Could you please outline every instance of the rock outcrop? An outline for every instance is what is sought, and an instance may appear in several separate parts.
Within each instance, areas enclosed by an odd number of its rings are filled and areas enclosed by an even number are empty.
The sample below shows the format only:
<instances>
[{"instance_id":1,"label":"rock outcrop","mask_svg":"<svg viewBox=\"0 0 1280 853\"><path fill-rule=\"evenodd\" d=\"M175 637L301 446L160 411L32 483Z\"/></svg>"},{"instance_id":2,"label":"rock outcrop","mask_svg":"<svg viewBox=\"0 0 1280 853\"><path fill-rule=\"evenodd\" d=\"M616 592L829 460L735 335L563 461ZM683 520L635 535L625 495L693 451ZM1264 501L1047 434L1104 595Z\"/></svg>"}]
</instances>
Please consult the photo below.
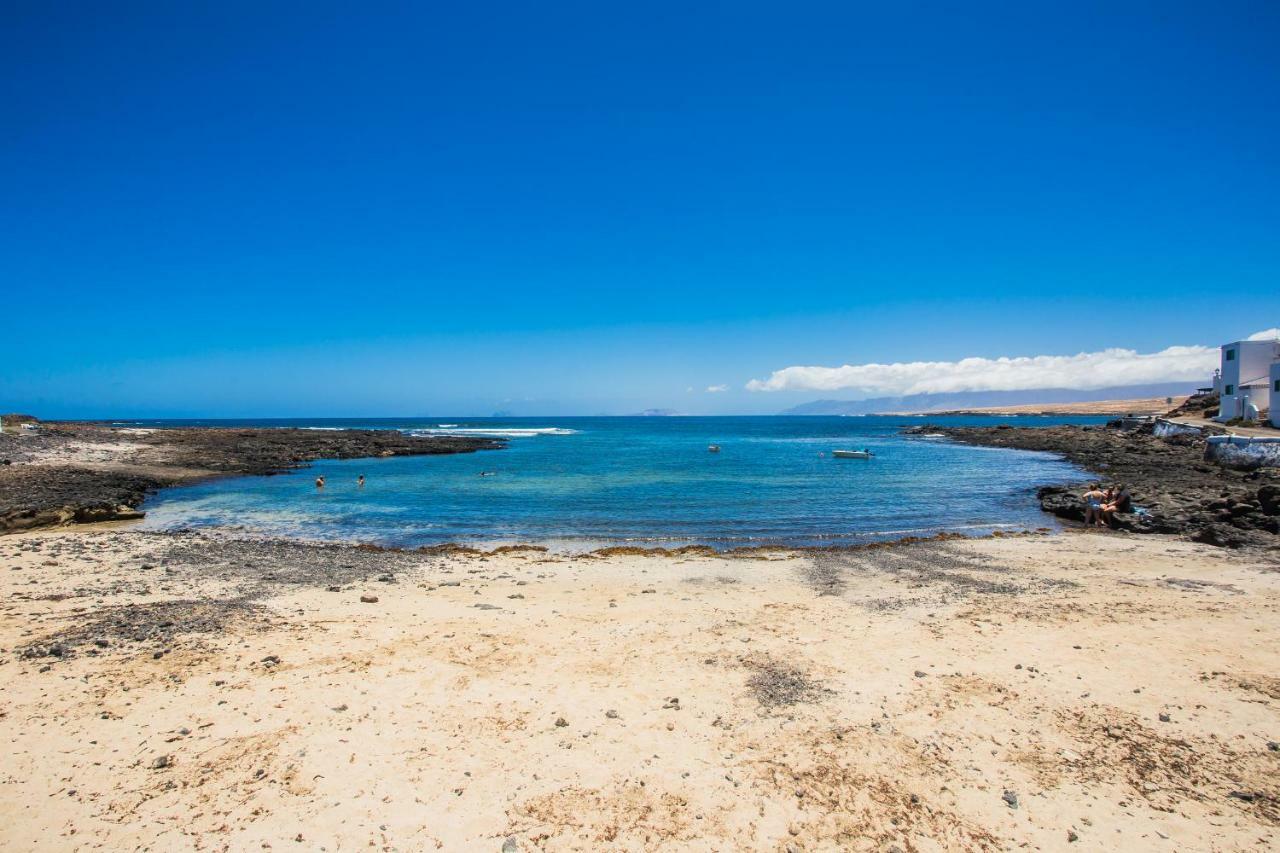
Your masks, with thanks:
<instances>
[{"instance_id":1,"label":"rock outcrop","mask_svg":"<svg viewBox=\"0 0 1280 853\"><path fill-rule=\"evenodd\" d=\"M501 440L463 436L410 436L394 430L213 429L201 428L163 429L147 433L114 429L99 424L47 424L38 436L5 436L0 445L0 459L9 459L14 464L0 465L0 533L69 524L137 518L143 514L138 508L150 493L162 487L231 474L275 474L305 466L308 462L323 458L352 458L463 453L506 447ZM59 453L74 460L73 448L79 443L100 447L127 446L129 450L114 462L50 464L41 461L41 453Z\"/></svg>"},{"instance_id":2,"label":"rock outcrop","mask_svg":"<svg viewBox=\"0 0 1280 853\"><path fill-rule=\"evenodd\" d=\"M1280 473L1269 468L1241 473L1205 461L1205 438L1187 433L1156 437L1150 427L1129 431L1087 426L959 428L930 425L911 429L906 432L941 433L961 442L995 447L1054 452L1097 475L1095 482L1126 485L1135 505L1144 512L1116 515L1114 526L1137 533L1182 534L1196 541L1231 547L1256 546L1280 549ZM1037 492L1043 510L1068 521L1083 521L1085 505L1082 496L1090 481L1044 485Z\"/></svg>"}]
</instances>

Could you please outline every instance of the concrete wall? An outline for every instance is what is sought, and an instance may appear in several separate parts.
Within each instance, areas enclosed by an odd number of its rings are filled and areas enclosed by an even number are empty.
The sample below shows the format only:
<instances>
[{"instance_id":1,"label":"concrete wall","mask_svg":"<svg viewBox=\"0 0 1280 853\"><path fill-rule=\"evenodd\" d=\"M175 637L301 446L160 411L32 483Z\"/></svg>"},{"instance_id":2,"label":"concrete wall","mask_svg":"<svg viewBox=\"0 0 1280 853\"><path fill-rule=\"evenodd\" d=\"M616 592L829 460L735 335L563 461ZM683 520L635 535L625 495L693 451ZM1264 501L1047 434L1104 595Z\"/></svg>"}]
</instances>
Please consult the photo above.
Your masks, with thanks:
<instances>
[{"instance_id":1,"label":"concrete wall","mask_svg":"<svg viewBox=\"0 0 1280 853\"><path fill-rule=\"evenodd\" d=\"M1162 419L1157 419L1153 427L1153 436L1162 438L1174 435L1191 434L1198 435L1203 432L1203 428L1187 424L1177 423Z\"/></svg>"},{"instance_id":2,"label":"concrete wall","mask_svg":"<svg viewBox=\"0 0 1280 853\"><path fill-rule=\"evenodd\" d=\"M1220 413L1217 420L1224 422L1243 415L1242 405L1246 396L1260 410L1267 409L1270 402L1270 368L1280 357L1280 344L1275 341L1237 341L1221 347L1221 377L1222 391ZM1260 386L1241 389L1242 384ZM1228 359L1228 352L1234 353L1234 358ZM1228 387L1232 393L1226 393Z\"/></svg>"},{"instance_id":3,"label":"concrete wall","mask_svg":"<svg viewBox=\"0 0 1280 853\"><path fill-rule=\"evenodd\" d=\"M1228 468L1240 470L1252 470L1261 467L1280 467L1280 438L1255 438L1240 436L1212 436L1206 439L1205 459Z\"/></svg>"}]
</instances>

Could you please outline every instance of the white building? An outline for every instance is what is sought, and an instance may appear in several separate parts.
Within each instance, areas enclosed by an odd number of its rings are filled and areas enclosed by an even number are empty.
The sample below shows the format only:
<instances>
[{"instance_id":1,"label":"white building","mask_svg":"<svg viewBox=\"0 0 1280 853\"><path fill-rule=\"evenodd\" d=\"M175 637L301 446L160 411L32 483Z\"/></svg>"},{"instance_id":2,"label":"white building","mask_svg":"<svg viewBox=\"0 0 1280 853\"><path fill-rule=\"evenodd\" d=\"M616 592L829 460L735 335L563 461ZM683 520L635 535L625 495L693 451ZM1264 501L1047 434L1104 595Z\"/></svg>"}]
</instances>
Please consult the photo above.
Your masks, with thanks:
<instances>
[{"instance_id":1,"label":"white building","mask_svg":"<svg viewBox=\"0 0 1280 853\"><path fill-rule=\"evenodd\" d=\"M1273 426L1280 428L1280 360L1271 365L1269 377L1270 378L1271 400L1274 401L1270 408L1270 421Z\"/></svg>"},{"instance_id":2,"label":"white building","mask_svg":"<svg viewBox=\"0 0 1280 853\"><path fill-rule=\"evenodd\" d=\"M1280 359L1280 340L1244 340L1221 346L1220 407L1217 421L1224 422L1237 418L1254 419L1270 406L1273 367Z\"/></svg>"}]
</instances>

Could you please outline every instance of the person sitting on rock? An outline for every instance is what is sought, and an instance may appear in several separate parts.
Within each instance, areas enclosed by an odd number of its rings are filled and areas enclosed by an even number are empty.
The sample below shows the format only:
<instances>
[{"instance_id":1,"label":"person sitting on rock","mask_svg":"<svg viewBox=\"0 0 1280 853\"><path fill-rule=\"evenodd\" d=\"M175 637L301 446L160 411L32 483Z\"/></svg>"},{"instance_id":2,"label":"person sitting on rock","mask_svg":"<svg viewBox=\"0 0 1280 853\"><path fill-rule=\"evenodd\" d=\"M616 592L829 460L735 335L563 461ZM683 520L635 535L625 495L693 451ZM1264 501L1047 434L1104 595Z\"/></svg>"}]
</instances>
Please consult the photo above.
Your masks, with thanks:
<instances>
[{"instance_id":1,"label":"person sitting on rock","mask_svg":"<svg viewBox=\"0 0 1280 853\"><path fill-rule=\"evenodd\" d=\"M1108 497L1101 507L1101 520L1109 526L1113 525L1113 518L1116 513L1127 513L1132 512L1132 503L1131 498L1124 484L1116 484L1108 492Z\"/></svg>"},{"instance_id":2,"label":"person sitting on rock","mask_svg":"<svg viewBox=\"0 0 1280 853\"><path fill-rule=\"evenodd\" d=\"M1100 484L1094 484L1082 497L1085 502L1084 523L1087 525L1104 526L1101 514L1102 507L1108 496L1106 492L1102 490Z\"/></svg>"}]
</instances>

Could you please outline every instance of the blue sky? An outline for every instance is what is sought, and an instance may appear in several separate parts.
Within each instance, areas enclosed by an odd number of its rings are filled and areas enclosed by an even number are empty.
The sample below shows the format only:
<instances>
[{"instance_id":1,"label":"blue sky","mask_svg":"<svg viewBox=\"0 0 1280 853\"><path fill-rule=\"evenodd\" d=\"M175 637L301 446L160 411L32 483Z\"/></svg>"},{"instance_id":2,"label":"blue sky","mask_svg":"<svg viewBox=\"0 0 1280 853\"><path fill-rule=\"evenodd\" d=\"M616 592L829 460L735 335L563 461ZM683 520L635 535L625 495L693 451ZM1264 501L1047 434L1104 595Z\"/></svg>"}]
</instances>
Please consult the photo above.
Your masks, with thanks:
<instances>
[{"instance_id":1,"label":"blue sky","mask_svg":"<svg viewBox=\"0 0 1280 853\"><path fill-rule=\"evenodd\" d=\"M817 397L867 397L868 390L745 389L790 366L932 361L1213 345L1280 324L1280 5L1273 3L855 3L125 4L23 2L9 6L0 36L0 309L5 317L0 406L50 417L367 415L624 413L657 406L695 413L771 412Z\"/></svg>"}]
</instances>

